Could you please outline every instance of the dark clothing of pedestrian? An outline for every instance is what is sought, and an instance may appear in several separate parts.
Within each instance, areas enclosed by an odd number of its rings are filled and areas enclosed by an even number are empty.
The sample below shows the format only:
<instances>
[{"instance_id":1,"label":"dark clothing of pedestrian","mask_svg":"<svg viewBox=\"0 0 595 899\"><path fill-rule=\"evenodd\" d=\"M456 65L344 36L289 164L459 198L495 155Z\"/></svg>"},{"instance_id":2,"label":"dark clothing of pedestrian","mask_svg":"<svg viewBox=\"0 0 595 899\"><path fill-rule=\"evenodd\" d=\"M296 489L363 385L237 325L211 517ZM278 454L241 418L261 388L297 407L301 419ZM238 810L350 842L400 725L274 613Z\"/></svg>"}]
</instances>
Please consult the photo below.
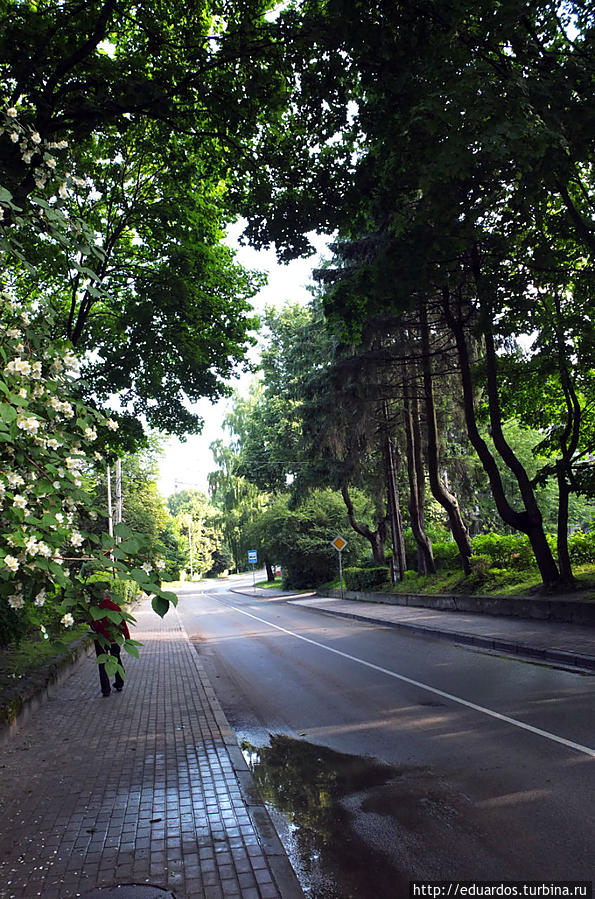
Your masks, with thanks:
<instances>
[{"instance_id":1,"label":"dark clothing of pedestrian","mask_svg":"<svg viewBox=\"0 0 595 899\"><path fill-rule=\"evenodd\" d=\"M107 647L102 647L98 640L94 641L96 655L105 654L109 653L116 658L119 664L123 666L121 662L120 651L120 646L116 643L112 643ZM105 664L101 662L98 666L102 695L109 696L111 692L110 682L109 677L105 669ZM119 692L123 689L124 681L119 671L116 671L113 687Z\"/></svg>"},{"instance_id":2,"label":"dark clothing of pedestrian","mask_svg":"<svg viewBox=\"0 0 595 899\"><path fill-rule=\"evenodd\" d=\"M118 625L106 617L95 621L91 625L92 629L110 642L108 646L102 645L99 640L95 640L95 650L97 656L108 653L115 657L122 668L120 652L120 646L115 640L118 633L129 639L130 635L126 621L122 620ZM110 695L111 689L108 675L104 664L100 663L98 667L102 694L106 696ZM112 600L106 592L102 600L98 605L99 608L115 611L121 611L121 607ZM123 689L124 681L119 671L116 671L113 687L119 692Z\"/></svg>"}]
</instances>

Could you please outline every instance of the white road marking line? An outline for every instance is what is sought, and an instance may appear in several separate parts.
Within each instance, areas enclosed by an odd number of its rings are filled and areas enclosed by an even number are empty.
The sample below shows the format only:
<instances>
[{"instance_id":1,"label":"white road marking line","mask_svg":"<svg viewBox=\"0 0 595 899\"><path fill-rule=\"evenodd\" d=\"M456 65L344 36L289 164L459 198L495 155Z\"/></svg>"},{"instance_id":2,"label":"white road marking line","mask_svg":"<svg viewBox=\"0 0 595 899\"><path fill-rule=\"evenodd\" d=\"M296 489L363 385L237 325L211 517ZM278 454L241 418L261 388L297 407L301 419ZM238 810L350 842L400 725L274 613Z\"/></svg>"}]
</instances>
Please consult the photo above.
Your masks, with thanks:
<instances>
[{"instance_id":1,"label":"white road marking line","mask_svg":"<svg viewBox=\"0 0 595 899\"><path fill-rule=\"evenodd\" d=\"M229 608L268 626L312 645L386 675L434 694L448 700L522 729L595 758L595 750L515 719L413 679L336 649L272 623L240 608L219 600ZM212 599L217 599L211 595L207 595Z\"/></svg>"}]
</instances>

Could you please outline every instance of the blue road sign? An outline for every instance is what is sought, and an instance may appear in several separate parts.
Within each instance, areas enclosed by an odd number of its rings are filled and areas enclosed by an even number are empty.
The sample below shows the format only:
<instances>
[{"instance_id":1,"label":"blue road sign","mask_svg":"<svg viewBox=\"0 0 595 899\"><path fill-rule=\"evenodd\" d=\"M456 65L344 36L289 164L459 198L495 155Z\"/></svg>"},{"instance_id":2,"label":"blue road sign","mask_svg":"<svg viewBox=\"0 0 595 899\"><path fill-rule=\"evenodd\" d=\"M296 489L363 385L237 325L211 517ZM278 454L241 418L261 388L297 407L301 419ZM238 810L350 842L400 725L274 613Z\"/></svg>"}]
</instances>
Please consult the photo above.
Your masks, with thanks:
<instances>
[{"instance_id":1,"label":"blue road sign","mask_svg":"<svg viewBox=\"0 0 595 899\"><path fill-rule=\"evenodd\" d=\"M253 564L257 563L257 551L255 550L249 550L248 553L248 559L249 563Z\"/></svg>"}]
</instances>

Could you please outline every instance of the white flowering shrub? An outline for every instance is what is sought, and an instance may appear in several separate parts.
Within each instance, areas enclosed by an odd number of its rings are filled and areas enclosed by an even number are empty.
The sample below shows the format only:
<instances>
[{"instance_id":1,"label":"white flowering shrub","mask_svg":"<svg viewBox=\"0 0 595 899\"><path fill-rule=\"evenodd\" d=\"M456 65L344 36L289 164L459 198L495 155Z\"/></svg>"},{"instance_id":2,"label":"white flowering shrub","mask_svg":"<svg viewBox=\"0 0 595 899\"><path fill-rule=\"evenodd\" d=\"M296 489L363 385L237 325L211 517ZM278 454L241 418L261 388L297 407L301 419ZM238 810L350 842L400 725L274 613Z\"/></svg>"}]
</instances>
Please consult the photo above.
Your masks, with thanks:
<instances>
[{"instance_id":1,"label":"white flowering shrub","mask_svg":"<svg viewBox=\"0 0 595 899\"><path fill-rule=\"evenodd\" d=\"M153 597L153 609L162 616L176 597L161 590L159 565L146 538L119 524L115 530L120 543L106 533L95 534L91 526L97 515L84 484L93 482L118 423L81 401L77 394L78 360L69 345L51 337L51 312L40 302L28 310L14 299L11 290L11 261L24 262L22 236L28 229L61 243L70 237L80 247L85 226L67 216L58 205L74 177L62 174L52 152L65 149L65 142L44 145L39 135L19 123L16 108L5 111L3 129L19 148L23 161L32 166L35 182L50 198L29 197L27 210L16 205L9 191L0 184L0 258L3 263L2 277L6 290L0 292L0 628L12 614L16 629L24 622L38 627L45 638L76 623L105 617L107 612L98 608L102 590L97 585L98 578L132 580ZM124 647L134 655L138 652L135 641L124 641ZM107 616L118 621L119 613L111 612Z\"/></svg>"},{"instance_id":2,"label":"white flowering shrub","mask_svg":"<svg viewBox=\"0 0 595 899\"><path fill-rule=\"evenodd\" d=\"M98 575L135 580L143 590L154 593L153 606L162 615L176 595L160 591L158 563L147 540L121 524L116 528L120 543L106 533L99 536L84 527L96 518L90 493L85 490L85 479L92 478L103 457L97 448L109 443L110 433L118 427L117 422L84 404L76 395L78 360L67 347L49 341L46 324L34 320L5 294L0 295L0 323L3 333L0 349L0 441L2 464L0 471L0 594L13 610L26 610L28 619L48 631L43 610L48 601L57 612L64 628L105 615L95 605L92 584Z\"/></svg>"}]
</instances>

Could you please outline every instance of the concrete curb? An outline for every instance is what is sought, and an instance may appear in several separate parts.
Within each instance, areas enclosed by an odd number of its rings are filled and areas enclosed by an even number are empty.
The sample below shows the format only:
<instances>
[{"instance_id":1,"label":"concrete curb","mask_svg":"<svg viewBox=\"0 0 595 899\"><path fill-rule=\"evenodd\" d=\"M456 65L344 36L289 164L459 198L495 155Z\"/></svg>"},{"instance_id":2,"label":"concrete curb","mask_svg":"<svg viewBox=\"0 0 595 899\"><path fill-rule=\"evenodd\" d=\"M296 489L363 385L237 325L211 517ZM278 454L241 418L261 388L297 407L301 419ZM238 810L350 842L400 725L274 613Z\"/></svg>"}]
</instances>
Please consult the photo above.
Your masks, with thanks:
<instances>
[{"instance_id":1,"label":"concrete curb","mask_svg":"<svg viewBox=\"0 0 595 899\"><path fill-rule=\"evenodd\" d=\"M438 639L470 645L488 649L492 651L509 653L513 655L535 658L547 663L551 663L574 668L582 668L588 670L595 670L595 657L583 654L566 652L562 650L548 649L528 646L527 644L452 631L447 631L426 626L401 622L396 622L376 617L356 614L338 610L332 610L313 607L316 611L326 614L403 630Z\"/></svg>"},{"instance_id":2,"label":"concrete curb","mask_svg":"<svg viewBox=\"0 0 595 899\"><path fill-rule=\"evenodd\" d=\"M91 652L92 640L85 634L72 644L67 651L35 669L12 687L6 688L0 700L0 743L10 738L20 723L24 721L49 698L54 694L56 689L73 673L81 662Z\"/></svg>"},{"instance_id":3,"label":"concrete curb","mask_svg":"<svg viewBox=\"0 0 595 899\"><path fill-rule=\"evenodd\" d=\"M572 597L552 599L537 597L478 596L457 594L434 595L379 593L367 593L356 591L344 591L344 598L370 603L384 603L396 605L427 608L443 611L452 611L484 614L501 617L511 617L532 620L542 620L595 627L595 600L578 600ZM341 598L340 590L317 590L318 597Z\"/></svg>"}]
</instances>

